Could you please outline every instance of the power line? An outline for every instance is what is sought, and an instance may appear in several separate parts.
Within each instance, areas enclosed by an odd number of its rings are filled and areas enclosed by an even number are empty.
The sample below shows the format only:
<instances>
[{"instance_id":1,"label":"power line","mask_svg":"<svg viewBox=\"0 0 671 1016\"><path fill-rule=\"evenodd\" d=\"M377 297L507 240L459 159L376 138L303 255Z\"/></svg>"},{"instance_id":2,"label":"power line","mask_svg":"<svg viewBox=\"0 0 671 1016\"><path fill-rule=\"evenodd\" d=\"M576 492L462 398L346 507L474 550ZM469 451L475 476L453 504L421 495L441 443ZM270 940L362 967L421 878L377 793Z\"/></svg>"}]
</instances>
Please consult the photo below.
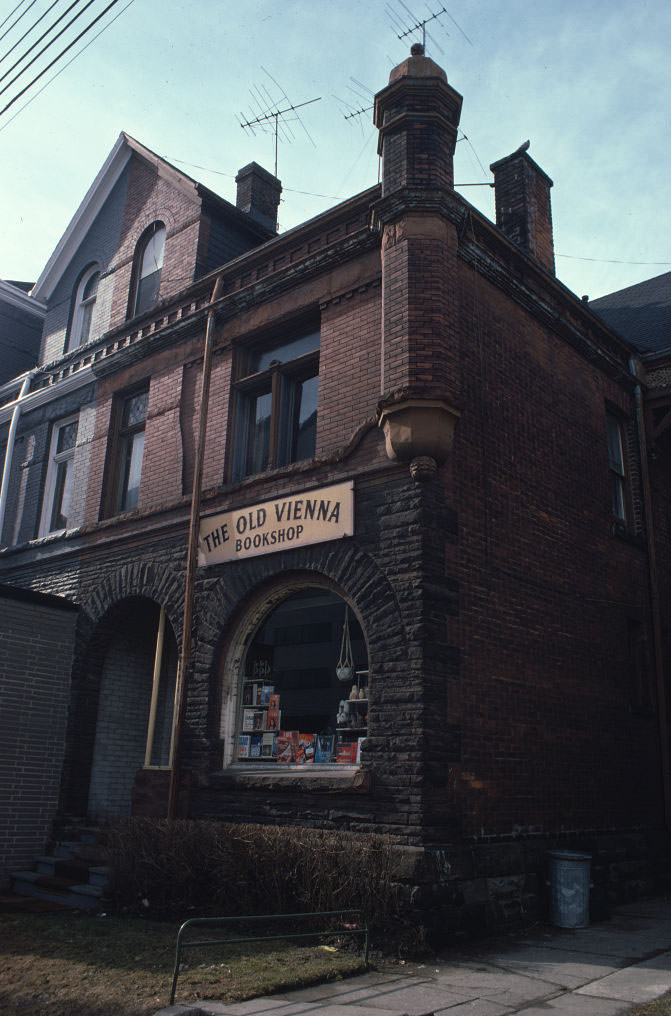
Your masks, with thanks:
<instances>
[{"instance_id":1,"label":"power line","mask_svg":"<svg viewBox=\"0 0 671 1016\"><path fill-rule=\"evenodd\" d=\"M90 31L97 22L113 7L120 1L118 0L112 0L105 9L71 42L37 75L0 111L0 117L46 73L86 34Z\"/></svg>"},{"instance_id":2,"label":"power line","mask_svg":"<svg viewBox=\"0 0 671 1016\"><path fill-rule=\"evenodd\" d=\"M575 260L600 263L647 266L671 266L671 260L665 261L631 261L616 259L607 259L588 257L577 256L565 254L557 253L555 256Z\"/></svg>"},{"instance_id":3,"label":"power line","mask_svg":"<svg viewBox=\"0 0 671 1016\"><path fill-rule=\"evenodd\" d=\"M42 14L10 48L4 55L0 56L0 62L6 59L34 29L61 0L52 0L52 2L48 8ZM80 1L79 0L75 0L75 3Z\"/></svg>"},{"instance_id":4,"label":"power line","mask_svg":"<svg viewBox=\"0 0 671 1016\"><path fill-rule=\"evenodd\" d=\"M28 69L55 43L57 39L61 37L71 26L96 0L88 0L84 7L61 29L52 40L37 53L20 72L13 77L7 85L0 89L0 94L2 94L10 88ZM58 22L61 19L59 18L50 29L47 30L38 41L29 48L28 52L31 52L35 45L38 45L41 40L47 35ZM9 71L7 71L1 80L17 66L23 58L20 58ZM62 17L66 15L79 0L75 0L75 1Z\"/></svg>"},{"instance_id":5,"label":"power line","mask_svg":"<svg viewBox=\"0 0 671 1016\"><path fill-rule=\"evenodd\" d=\"M36 0L31 0L31 2L27 8L19 16L0 37L0 42L12 30L31 8L35 4Z\"/></svg>"},{"instance_id":6,"label":"power line","mask_svg":"<svg viewBox=\"0 0 671 1016\"><path fill-rule=\"evenodd\" d=\"M128 3L105 25L75 54L32 96L8 119L0 127L0 132L4 131L50 84L55 80L109 28L134 2L134 0L128 0Z\"/></svg>"},{"instance_id":7,"label":"power line","mask_svg":"<svg viewBox=\"0 0 671 1016\"><path fill-rule=\"evenodd\" d=\"M6 16L0 23L0 28L5 24L22 5L26 0L19 0L19 2Z\"/></svg>"}]
</instances>

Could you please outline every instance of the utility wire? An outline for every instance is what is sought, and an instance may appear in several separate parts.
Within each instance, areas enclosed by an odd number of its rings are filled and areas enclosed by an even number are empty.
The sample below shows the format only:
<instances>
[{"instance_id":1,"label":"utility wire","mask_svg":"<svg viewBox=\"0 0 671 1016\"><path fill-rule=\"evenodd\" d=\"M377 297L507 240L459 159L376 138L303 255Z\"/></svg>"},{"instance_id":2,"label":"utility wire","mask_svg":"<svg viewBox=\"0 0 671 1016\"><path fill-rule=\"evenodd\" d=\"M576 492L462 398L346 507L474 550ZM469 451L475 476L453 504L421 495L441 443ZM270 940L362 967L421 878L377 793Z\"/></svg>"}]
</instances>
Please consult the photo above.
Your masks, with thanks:
<instances>
[{"instance_id":1,"label":"utility wire","mask_svg":"<svg viewBox=\"0 0 671 1016\"><path fill-rule=\"evenodd\" d=\"M19 2L6 16L0 23L0 28L5 24L22 5L26 0L19 0Z\"/></svg>"},{"instance_id":2,"label":"utility wire","mask_svg":"<svg viewBox=\"0 0 671 1016\"><path fill-rule=\"evenodd\" d=\"M19 16L0 37L0 41L5 38L5 37L25 15L30 9L35 4L36 0L31 0L31 2L27 8Z\"/></svg>"},{"instance_id":3,"label":"utility wire","mask_svg":"<svg viewBox=\"0 0 671 1016\"><path fill-rule=\"evenodd\" d=\"M10 48L4 55L0 56L0 62L4 61L37 26L47 15L61 0L52 0L52 2L48 8L42 14ZM75 2L79 2L79 0L75 0ZM36 41L38 42L42 40L41 39ZM23 59L24 57L19 58Z\"/></svg>"},{"instance_id":4,"label":"utility wire","mask_svg":"<svg viewBox=\"0 0 671 1016\"><path fill-rule=\"evenodd\" d=\"M112 0L105 9L71 42L37 75L0 111L0 117L46 73L86 34L91 30L98 21L113 7L120 1L118 0ZM0 94L6 90L7 89L1 89Z\"/></svg>"},{"instance_id":5,"label":"utility wire","mask_svg":"<svg viewBox=\"0 0 671 1016\"><path fill-rule=\"evenodd\" d=\"M6 91L57 41L71 26L96 0L88 0L84 7L56 34L56 36L33 57L23 69L18 72L0 91L0 95ZM29 52L51 31L51 27L43 35L28 51ZM12 71L17 64L21 62L22 57L12 68L3 75L3 79ZM65 14L60 17L65 16L79 0L74 0L74 2ZM53 29L60 19L59 18L52 27Z\"/></svg>"},{"instance_id":6,"label":"utility wire","mask_svg":"<svg viewBox=\"0 0 671 1016\"><path fill-rule=\"evenodd\" d=\"M105 25L75 54L29 99L8 119L0 127L0 133L12 123L20 114L24 110L92 44L131 6L134 0L129 0L129 2Z\"/></svg>"},{"instance_id":7,"label":"utility wire","mask_svg":"<svg viewBox=\"0 0 671 1016\"><path fill-rule=\"evenodd\" d=\"M616 259L605 259L589 257L576 256L558 253L555 256L575 260L600 263L649 266L667 266L671 265L671 260L665 261L631 261Z\"/></svg>"}]
</instances>

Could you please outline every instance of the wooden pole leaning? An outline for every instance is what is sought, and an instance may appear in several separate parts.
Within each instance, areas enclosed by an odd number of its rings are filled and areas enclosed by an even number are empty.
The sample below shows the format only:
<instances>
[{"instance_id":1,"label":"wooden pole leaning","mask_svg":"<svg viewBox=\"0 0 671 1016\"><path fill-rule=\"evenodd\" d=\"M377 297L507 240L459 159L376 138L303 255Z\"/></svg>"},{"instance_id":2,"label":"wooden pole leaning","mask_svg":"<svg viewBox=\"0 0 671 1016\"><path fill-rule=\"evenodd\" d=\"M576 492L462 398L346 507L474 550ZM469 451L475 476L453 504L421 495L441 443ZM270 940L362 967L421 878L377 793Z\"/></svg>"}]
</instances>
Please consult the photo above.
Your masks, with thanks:
<instances>
[{"instance_id":1,"label":"wooden pole leaning","mask_svg":"<svg viewBox=\"0 0 671 1016\"><path fill-rule=\"evenodd\" d=\"M174 700L170 750L170 779L168 797L167 818L173 821L176 815L179 780L180 754L180 737L186 703L186 690L190 668L195 580L198 557L198 542L202 484L202 474L206 434L215 325L215 314L214 305L221 295L223 287L223 278L220 274L216 279L207 316L197 443L194 465L186 566L183 619L181 645Z\"/></svg>"}]
</instances>

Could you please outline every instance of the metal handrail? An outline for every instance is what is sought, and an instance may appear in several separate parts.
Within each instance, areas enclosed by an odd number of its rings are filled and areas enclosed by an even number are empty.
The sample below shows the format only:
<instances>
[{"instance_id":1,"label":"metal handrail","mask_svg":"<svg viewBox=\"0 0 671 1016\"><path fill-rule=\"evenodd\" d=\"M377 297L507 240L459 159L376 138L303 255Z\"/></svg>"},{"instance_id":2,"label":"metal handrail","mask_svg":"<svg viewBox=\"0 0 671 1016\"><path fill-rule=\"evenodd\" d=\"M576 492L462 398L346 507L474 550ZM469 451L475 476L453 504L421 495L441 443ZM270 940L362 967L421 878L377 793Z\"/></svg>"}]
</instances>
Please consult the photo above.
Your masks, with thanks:
<instances>
[{"instance_id":1,"label":"metal handrail","mask_svg":"<svg viewBox=\"0 0 671 1016\"><path fill-rule=\"evenodd\" d=\"M336 934L344 934L364 937L364 963L367 968L369 957L369 926L363 911L355 909L315 912L289 914L251 915L232 917L192 918L182 924L177 935L175 959L169 1004L173 1005L178 980L183 949L221 944L227 945L236 943L305 938L326 937ZM352 918L352 923L337 929L332 928L302 932L283 932L279 934L212 939L192 941L184 941L184 934L187 929L196 926L224 926L231 923L305 919L326 918L330 917Z\"/></svg>"}]
</instances>

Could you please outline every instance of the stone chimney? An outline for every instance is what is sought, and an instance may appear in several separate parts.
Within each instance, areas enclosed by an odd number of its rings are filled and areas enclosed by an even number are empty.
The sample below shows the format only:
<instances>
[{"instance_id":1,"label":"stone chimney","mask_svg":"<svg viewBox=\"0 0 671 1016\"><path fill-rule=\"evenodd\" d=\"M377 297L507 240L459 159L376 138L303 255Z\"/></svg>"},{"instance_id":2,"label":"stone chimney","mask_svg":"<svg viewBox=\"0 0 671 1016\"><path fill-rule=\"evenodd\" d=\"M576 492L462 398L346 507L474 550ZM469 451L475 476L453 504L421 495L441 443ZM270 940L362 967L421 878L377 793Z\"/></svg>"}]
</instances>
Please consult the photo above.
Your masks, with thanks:
<instances>
[{"instance_id":1,"label":"stone chimney","mask_svg":"<svg viewBox=\"0 0 671 1016\"><path fill-rule=\"evenodd\" d=\"M553 235L550 190L554 183L528 154L528 141L512 154L492 164L490 168L494 175L496 214L496 223L506 236L537 261L550 273L555 274Z\"/></svg>"},{"instance_id":2,"label":"stone chimney","mask_svg":"<svg viewBox=\"0 0 671 1016\"><path fill-rule=\"evenodd\" d=\"M239 170L236 177L237 191L236 205L241 210L247 213L256 221L267 228L276 231L277 227L277 216L282 188L281 181L256 163L252 162Z\"/></svg>"}]
</instances>

